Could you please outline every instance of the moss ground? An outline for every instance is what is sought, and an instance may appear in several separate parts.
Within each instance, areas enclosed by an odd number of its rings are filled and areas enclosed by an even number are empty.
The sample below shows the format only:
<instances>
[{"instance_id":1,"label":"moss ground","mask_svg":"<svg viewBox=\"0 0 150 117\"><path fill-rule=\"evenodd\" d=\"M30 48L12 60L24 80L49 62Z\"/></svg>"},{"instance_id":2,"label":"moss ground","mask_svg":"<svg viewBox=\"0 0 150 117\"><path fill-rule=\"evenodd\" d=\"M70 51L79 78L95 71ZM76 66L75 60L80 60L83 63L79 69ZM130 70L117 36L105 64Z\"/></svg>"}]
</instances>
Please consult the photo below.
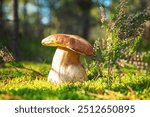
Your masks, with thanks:
<instances>
[{"instance_id":1,"label":"moss ground","mask_svg":"<svg viewBox=\"0 0 150 117\"><path fill-rule=\"evenodd\" d=\"M142 70L138 71L135 69L125 69L124 72L124 76L120 78L121 77L116 77L111 84L108 85L107 80L109 78L105 77L99 78L95 80L90 80L86 82L82 83L77 83L73 84L71 83L67 83L62 85L58 85L47 82L47 75L50 68L50 65L46 64L39 64L35 63L23 62L22 64L26 67L32 69L33 69L43 74L43 76L40 75L35 72L25 69L15 68L7 64L4 68L0 68L0 99L15 99L36 100L45 100L49 99L70 100L80 99L78 100L105 99L103 100L112 99L127 99L132 100L139 99L141 100L146 99L150 99L150 75L146 73L146 72Z\"/></svg>"}]
</instances>

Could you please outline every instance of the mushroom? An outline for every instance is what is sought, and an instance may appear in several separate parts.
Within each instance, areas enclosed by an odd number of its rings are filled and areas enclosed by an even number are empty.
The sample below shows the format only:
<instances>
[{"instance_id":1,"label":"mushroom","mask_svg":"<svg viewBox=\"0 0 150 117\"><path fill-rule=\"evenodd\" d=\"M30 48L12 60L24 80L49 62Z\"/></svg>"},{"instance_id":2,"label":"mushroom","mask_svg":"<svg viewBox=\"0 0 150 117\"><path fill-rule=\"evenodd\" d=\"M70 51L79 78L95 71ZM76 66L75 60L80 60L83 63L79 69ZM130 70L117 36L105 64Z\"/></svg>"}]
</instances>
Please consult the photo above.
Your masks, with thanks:
<instances>
[{"instance_id":1,"label":"mushroom","mask_svg":"<svg viewBox=\"0 0 150 117\"><path fill-rule=\"evenodd\" d=\"M59 84L67 82L73 82L71 83L78 82L82 82L87 80L86 72L83 66L80 61L80 54L87 55L92 55L93 53L93 48L91 45L91 44L81 37L76 35L62 34L53 34L43 39L41 43L45 46L57 46L57 48L53 58L52 63L51 69L48 76L48 81Z\"/></svg>"}]
</instances>

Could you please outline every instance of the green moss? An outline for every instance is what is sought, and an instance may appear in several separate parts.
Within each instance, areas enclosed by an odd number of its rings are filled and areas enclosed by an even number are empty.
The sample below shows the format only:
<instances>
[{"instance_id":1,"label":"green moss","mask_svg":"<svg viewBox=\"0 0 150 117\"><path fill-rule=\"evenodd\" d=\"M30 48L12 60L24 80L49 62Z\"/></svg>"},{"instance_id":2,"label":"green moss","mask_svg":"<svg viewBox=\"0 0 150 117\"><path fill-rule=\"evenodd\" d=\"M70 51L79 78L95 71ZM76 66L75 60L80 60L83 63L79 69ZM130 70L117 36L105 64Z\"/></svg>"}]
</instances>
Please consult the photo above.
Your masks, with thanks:
<instances>
[{"instance_id":1,"label":"green moss","mask_svg":"<svg viewBox=\"0 0 150 117\"><path fill-rule=\"evenodd\" d=\"M64 100L87 99L140 99L150 99L150 75L145 74L144 70L140 72L136 70L132 69L130 70L129 68L124 70L124 77L116 77L112 83L113 84L109 85L107 83L107 78L105 77L99 78L95 80L90 80L86 82L82 83L67 83L62 85L58 85L47 82L47 75L50 68L50 65L46 64L38 64L34 63L24 62L23 65L28 68L31 68L43 74L43 76L41 76L29 70L18 68L17 69L8 65L7 64L5 68L0 68L0 99L19 99L36 100L55 99ZM121 83L120 81L121 78Z\"/></svg>"}]
</instances>

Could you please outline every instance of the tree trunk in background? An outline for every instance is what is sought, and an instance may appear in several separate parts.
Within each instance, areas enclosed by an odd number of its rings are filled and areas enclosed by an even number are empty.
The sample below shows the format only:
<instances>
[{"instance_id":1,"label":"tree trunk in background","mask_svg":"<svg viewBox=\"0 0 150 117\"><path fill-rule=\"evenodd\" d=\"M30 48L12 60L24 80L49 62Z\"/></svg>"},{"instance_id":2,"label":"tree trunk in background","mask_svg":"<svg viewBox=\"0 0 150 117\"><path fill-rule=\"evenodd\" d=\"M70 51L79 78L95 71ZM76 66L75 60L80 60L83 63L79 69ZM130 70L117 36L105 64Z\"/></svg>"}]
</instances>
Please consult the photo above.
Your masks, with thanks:
<instances>
[{"instance_id":1,"label":"tree trunk in background","mask_svg":"<svg viewBox=\"0 0 150 117\"><path fill-rule=\"evenodd\" d=\"M19 60L19 25L18 10L18 0L12 0L12 7L13 11L12 9L13 21L13 33L12 31L13 34L11 42L12 51L14 56L16 60Z\"/></svg>"},{"instance_id":2,"label":"tree trunk in background","mask_svg":"<svg viewBox=\"0 0 150 117\"><path fill-rule=\"evenodd\" d=\"M27 14L28 16L27 10L27 6L28 0L24 0L23 13L24 18L23 27L23 35L25 36L29 34L28 31L29 27L28 29L28 21Z\"/></svg>"},{"instance_id":3,"label":"tree trunk in background","mask_svg":"<svg viewBox=\"0 0 150 117\"><path fill-rule=\"evenodd\" d=\"M84 18L83 27L83 31L82 36L86 39L88 39L89 35L90 27L90 18L89 11L86 15L85 13L83 20Z\"/></svg>"},{"instance_id":4,"label":"tree trunk in background","mask_svg":"<svg viewBox=\"0 0 150 117\"><path fill-rule=\"evenodd\" d=\"M37 10L37 19L36 32L38 34L36 34L38 38L42 38L43 37L43 33L41 21L41 7L42 7L41 3L42 1L41 0L37 0L36 3L38 7Z\"/></svg>"},{"instance_id":5,"label":"tree trunk in background","mask_svg":"<svg viewBox=\"0 0 150 117\"><path fill-rule=\"evenodd\" d=\"M3 4L3 0L0 0L0 29L4 28L3 27L3 9L2 8Z\"/></svg>"},{"instance_id":6,"label":"tree trunk in background","mask_svg":"<svg viewBox=\"0 0 150 117\"><path fill-rule=\"evenodd\" d=\"M82 27L83 31L82 36L86 39L88 39L89 35L90 27L90 11L92 7L93 3L92 4L92 0L77 0L77 3L81 10L82 10L83 16L83 22L84 20L83 25L83 29Z\"/></svg>"}]
</instances>

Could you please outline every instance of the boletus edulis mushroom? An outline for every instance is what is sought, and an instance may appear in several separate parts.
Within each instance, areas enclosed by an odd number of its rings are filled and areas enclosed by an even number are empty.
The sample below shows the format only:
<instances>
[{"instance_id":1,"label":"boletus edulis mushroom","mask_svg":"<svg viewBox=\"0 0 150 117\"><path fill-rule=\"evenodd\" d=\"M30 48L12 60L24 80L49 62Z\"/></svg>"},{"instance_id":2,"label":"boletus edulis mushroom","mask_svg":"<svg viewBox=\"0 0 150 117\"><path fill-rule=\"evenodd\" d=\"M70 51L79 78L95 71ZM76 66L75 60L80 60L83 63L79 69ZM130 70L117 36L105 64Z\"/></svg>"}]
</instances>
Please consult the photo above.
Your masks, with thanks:
<instances>
[{"instance_id":1,"label":"boletus edulis mushroom","mask_svg":"<svg viewBox=\"0 0 150 117\"><path fill-rule=\"evenodd\" d=\"M87 80L87 77L86 72L83 66L80 61L80 54L87 55L92 55L93 53L93 48L90 43L83 38L79 36L75 35L65 34L53 34L43 39L41 43L45 46L56 46L57 48L53 58L52 63L51 69L48 76L48 81L59 84L69 82L73 82L71 83L78 82L82 82Z\"/></svg>"}]
</instances>

